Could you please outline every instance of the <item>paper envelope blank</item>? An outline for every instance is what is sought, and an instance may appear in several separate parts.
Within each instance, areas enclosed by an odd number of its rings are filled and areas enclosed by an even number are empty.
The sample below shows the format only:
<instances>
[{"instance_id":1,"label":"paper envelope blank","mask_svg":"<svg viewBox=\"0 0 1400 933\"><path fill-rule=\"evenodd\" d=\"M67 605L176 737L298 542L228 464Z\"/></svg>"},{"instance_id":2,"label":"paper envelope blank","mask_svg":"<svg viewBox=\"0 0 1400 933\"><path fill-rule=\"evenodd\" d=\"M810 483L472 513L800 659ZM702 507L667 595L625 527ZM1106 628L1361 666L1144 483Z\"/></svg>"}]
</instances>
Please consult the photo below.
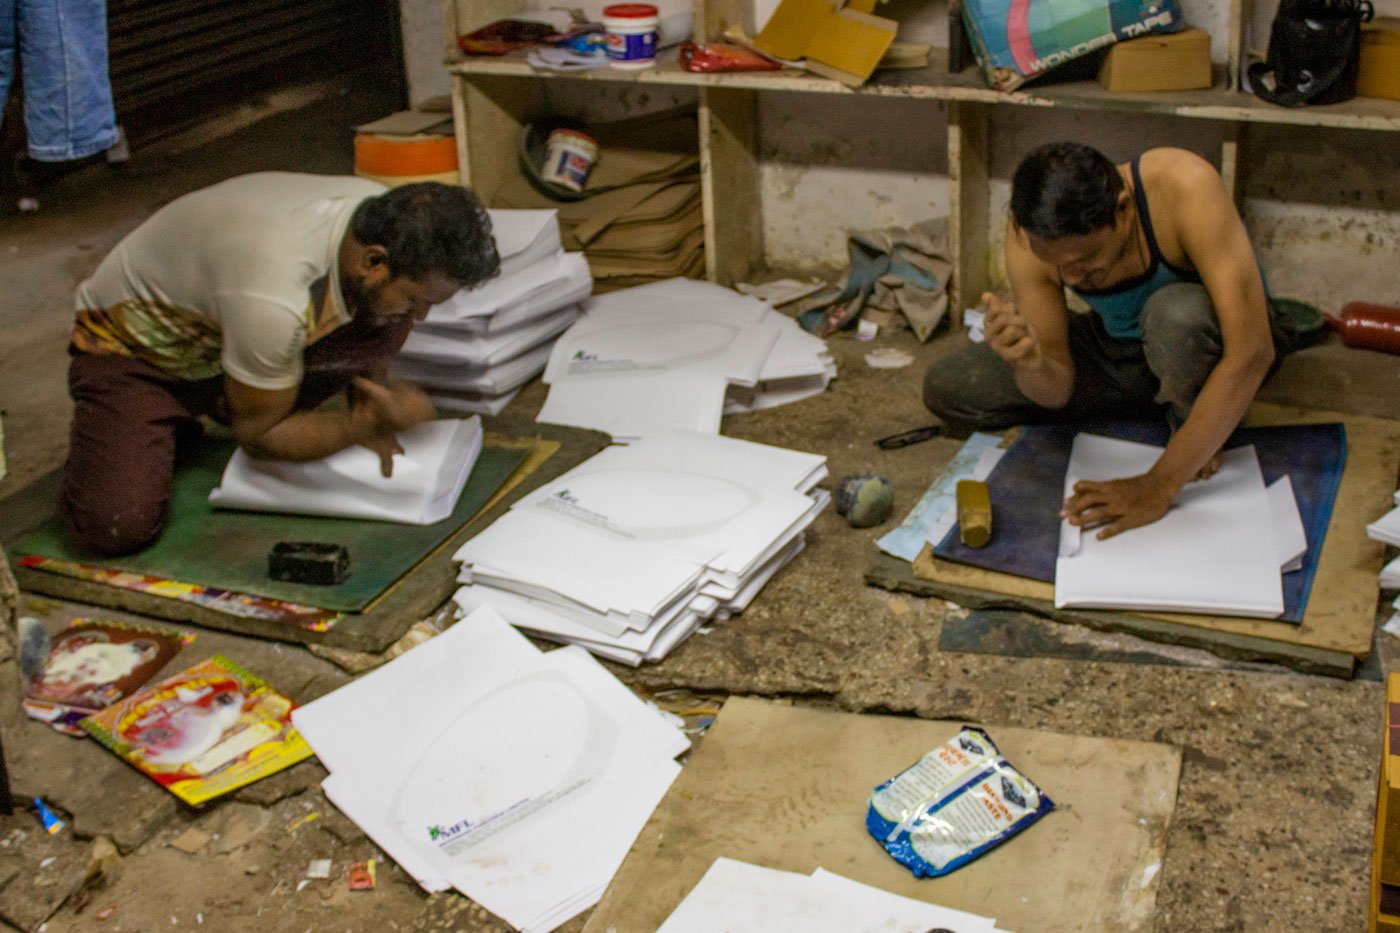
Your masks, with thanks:
<instances>
[{"instance_id":1,"label":"paper envelope blank","mask_svg":"<svg viewBox=\"0 0 1400 933\"><path fill-rule=\"evenodd\" d=\"M1056 563L1055 606L1175 611L1276 618L1284 608L1271 505L1253 446L1225 451L1221 468L1211 479L1187 483L1162 519L1102 541L1092 529L1083 533L1076 548L1063 543L1079 530L1063 523L1061 556ZM1068 496L1076 480L1105 480L1142 475L1155 463L1163 448L1082 433L1074 440L1064 495Z\"/></svg>"}]
</instances>

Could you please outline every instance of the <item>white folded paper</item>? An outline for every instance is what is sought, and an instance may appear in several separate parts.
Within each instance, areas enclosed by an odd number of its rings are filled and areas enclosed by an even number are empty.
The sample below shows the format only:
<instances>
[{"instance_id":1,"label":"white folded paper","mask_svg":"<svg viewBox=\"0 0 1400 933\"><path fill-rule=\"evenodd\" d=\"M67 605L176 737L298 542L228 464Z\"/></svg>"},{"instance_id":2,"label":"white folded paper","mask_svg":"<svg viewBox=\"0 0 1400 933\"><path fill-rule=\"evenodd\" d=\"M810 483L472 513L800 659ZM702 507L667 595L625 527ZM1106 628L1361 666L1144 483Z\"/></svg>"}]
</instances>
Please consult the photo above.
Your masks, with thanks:
<instances>
[{"instance_id":1,"label":"white folded paper","mask_svg":"<svg viewBox=\"0 0 1400 933\"><path fill-rule=\"evenodd\" d=\"M210 492L209 502L217 508L366 519L423 525L445 520L453 511L480 452L483 434L478 416L465 419L445 419L420 425L398 435L404 452L394 457L392 476L382 477L380 456L366 448L355 446L318 461L294 462L255 459L239 448L228 462L219 486Z\"/></svg>"},{"instance_id":2,"label":"white folded paper","mask_svg":"<svg viewBox=\"0 0 1400 933\"><path fill-rule=\"evenodd\" d=\"M802 931L806 933L924 933L937 929L955 930L959 933L995 933L994 919L897 895L818 868L812 875L777 870L722 857L716 860L703 877L658 929L658 933L773 933L777 931Z\"/></svg>"},{"instance_id":3,"label":"white folded paper","mask_svg":"<svg viewBox=\"0 0 1400 933\"><path fill-rule=\"evenodd\" d=\"M673 759L689 746L684 736L578 647L541 654L489 607L476 610L447 631L355 681L293 713L295 725L332 774L322 784L327 796L428 891L453 887L519 929L547 931L595 904L640 830L680 769Z\"/></svg>"},{"instance_id":4,"label":"white folded paper","mask_svg":"<svg viewBox=\"0 0 1400 933\"><path fill-rule=\"evenodd\" d=\"M1221 468L1211 479L1187 483L1166 515L1157 521L1101 541L1091 530L1083 534L1077 550L1063 547L1056 565L1055 607L1118 608L1274 618L1283 612L1282 586L1272 510L1253 447L1225 451ZM1064 490L1067 498L1075 480L1107 480L1144 474L1161 455L1161 448L1081 433L1074 441ZM1063 522L1062 536L1078 530Z\"/></svg>"}]
</instances>

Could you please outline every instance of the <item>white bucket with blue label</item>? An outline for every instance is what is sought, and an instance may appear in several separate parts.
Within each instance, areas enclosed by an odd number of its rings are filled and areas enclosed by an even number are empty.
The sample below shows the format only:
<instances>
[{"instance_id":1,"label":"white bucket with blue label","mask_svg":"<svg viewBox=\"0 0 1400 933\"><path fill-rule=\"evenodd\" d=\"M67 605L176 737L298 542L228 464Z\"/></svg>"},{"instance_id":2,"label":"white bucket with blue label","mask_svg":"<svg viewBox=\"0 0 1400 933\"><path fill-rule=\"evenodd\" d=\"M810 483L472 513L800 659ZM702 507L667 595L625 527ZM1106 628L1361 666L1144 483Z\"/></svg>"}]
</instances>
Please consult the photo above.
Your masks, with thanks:
<instances>
[{"instance_id":1,"label":"white bucket with blue label","mask_svg":"<svg viewBox=\"0 0 1400 933\"><path fill-rule=\"evenodd\" d=\"M598 144L592 137L578 130L559 128L551 132L547 139L547 153L541 173L542 179L577 192L582 190L597 158Z\"/></svg>"},{"instance_id":2,"label":"white bucket with blue label","mask_svg":"<svg viewBox=\"0 0 1400 933\"><path fill-rule=\"evenodd\" d=\"M643 69L654 66L658 41L659 21L657 8L651 4L627 3L608 6L603 11L603 22L607 37L607 51L610 66L621 69Z\"/></svg>"}]
</instances>

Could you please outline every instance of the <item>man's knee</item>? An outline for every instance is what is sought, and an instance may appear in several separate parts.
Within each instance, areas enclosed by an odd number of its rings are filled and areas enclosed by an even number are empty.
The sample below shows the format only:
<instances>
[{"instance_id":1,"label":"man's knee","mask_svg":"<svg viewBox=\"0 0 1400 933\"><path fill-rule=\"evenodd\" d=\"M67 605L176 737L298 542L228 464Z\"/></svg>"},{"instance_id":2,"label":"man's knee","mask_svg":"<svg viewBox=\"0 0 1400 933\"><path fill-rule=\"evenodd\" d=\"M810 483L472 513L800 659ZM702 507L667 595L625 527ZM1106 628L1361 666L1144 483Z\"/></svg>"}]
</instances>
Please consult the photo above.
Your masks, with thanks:
<instances>
[{"instance_id":1,"label":"man's knee","mask_svg":"<svg viewBox=\"0 0 1400 933\"><path fill-rule=\"evenodd\" d=\"M1162 288L1152 294L1144 304L1140 322L1145 344L1160 343L1165 346L1179 345L1183 341L1197 342L1204 338L1209 341L1218 341L1220 326L1208 292L1203 285L1191 283L1176 283Z\"/></svg>"},{"instance_id":2,"label":"man's knee","mask_svg":"<svg viewBox=\"0 0 1400 933\"><path fill-rule=\"evenodd\" d=\"M162 530L167 506L166 502L123 503L115 505L99 502L87 502L65 490L60 497L60 512L72 541L84 551L107 557L123 556L140 550L153 541Z\"/></svg>"},{"instance_id":3,"label":"man's knee","mask_svg":"<svg viewBox=\"0 0 1400 933\"><path fill-rule=\"evenodd\" d=\"M1005 383L1011 377L997 372L999 366L1005 368L998 359L986 360L975 348L945 358L930 366L924 377L923 400L926 407L957 434L975 430L997 430L1018 423L1018 417L1008 409Z\"/></svg>"}]
</instances>

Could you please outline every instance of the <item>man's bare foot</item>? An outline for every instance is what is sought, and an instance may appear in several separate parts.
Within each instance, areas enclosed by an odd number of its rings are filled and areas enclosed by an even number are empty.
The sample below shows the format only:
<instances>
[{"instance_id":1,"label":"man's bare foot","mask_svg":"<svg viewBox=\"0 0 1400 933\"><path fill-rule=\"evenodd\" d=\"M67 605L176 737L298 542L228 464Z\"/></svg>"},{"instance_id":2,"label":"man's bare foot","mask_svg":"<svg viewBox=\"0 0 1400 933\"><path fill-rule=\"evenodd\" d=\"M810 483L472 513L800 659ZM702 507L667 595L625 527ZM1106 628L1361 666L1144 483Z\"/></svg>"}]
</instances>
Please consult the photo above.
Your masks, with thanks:
<instances>
[{"instance_id":1,"label":"man's bare foot","mask_svg":"<svg viewBox=\"0 0 1400 933\"><path fill-rule=\"evenodd\" d=\"M1221 469L1223 458L1223 450L1216 452L1204 466L1199 471L1195 477L1195 480L1204 480L1208 479Z\"/></svg>"}]
</instances>

